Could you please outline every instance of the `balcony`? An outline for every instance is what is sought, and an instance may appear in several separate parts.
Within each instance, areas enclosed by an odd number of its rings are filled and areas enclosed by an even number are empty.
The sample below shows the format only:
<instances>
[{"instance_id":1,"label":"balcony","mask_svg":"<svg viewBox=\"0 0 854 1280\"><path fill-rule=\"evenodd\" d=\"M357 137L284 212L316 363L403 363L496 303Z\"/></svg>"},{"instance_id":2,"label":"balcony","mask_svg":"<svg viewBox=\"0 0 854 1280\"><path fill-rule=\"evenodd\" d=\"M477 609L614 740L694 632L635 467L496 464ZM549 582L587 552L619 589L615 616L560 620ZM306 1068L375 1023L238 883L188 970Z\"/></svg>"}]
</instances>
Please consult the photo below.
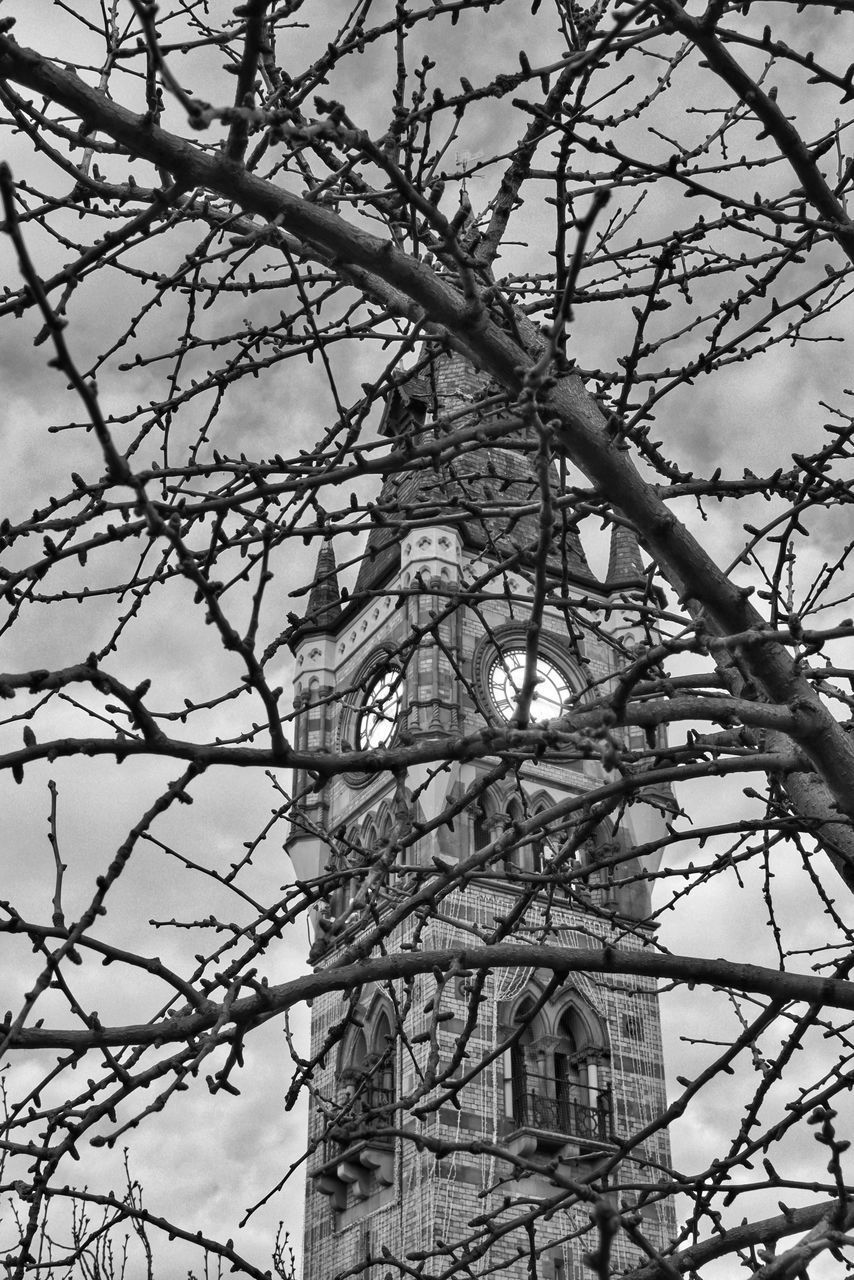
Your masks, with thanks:
<instances>
[{"instance_id":1,"label":"balcony","mask_svg":"<svg viewBox=\"0 0 854 1280\"><path fill-rule=\"evenodd\" d=\"M607 1144L614 1141L612 1099L610 1089L594 1090L559 1079L526 1073L524 1079L513 1083L512 1122L516 1130L536 1131L539 1146L561 1146L571 1139L579 1143Z\"/></svg>"},{"instance_id":2,"label":"balcony","mask_svg":"<svg viewBox=\"0 0 854 1280\"><path fill-rule=\"evenodd\" d=\"M343 1086L343 1096L339 1094L341 1114L337 1127L341 1129L369 1126L379 1118L383 1124L390 1123L390 1114L395 1101L395 1092L393 1084L361 1071L349 1070L339 1077L339 1084Z\"/></svg>"},{"instance_id":3,"label":"balcony","mask_svg":"<svg viewBox=\"0 0 854 1280\"><path fill-rule=\"evenodd\" d=\"M384 1189L392 1186L394 1167L394 1141L391 1136L365 1133L377 1120L378 1109L386 1108L381 1123L388 1125L393 1123L392 1107L395 1100L394 1090L363 1077L354 1095L342 1106L341 1122L333 1129L334 1136L326 1139L322 1146L322 1164L312 1175L320 1192L330 1197L334 1210L343 1212L356 1203L381 1196Z\"/></svg>"}]
</instances>

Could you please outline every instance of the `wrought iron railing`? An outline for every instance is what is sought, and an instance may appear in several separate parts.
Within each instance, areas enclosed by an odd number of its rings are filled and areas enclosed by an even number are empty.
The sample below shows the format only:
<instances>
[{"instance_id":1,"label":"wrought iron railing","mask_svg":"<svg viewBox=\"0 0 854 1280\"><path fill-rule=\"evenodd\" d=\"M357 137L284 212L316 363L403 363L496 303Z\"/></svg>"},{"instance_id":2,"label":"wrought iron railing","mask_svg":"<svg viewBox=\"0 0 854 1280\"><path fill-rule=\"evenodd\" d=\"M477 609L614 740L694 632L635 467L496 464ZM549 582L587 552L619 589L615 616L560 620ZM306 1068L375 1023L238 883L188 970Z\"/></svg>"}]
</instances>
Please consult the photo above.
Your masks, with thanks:
<instances>
[{"instance_id":1,"label":"wrought iron railing","mask_svg":"<svg viewBox=\"0 0 854 1280\"><path fill-rule=\"evenodd\" d=\"M340 1157L341 1151L357 1143L368 1141L373 1145L383 1147L393 1145L392 1137L372 1132L370 1138L366 1138L366 1131L376 1126L389 1126L395 1122L390 1110L396 1100L394 1088L369 1079L362 1079L352 1097L342 1104L342 1112L335 1127L337 1131L335 1137L328 1141L324 1162Z\"/></svg>"},{"instance_id":2,"label":"wrought iron railing","mask_svg":"<svg viewBox=\"0 0 854 1280\"><path fill-rule=\"evenodd\" d=\"M513 1119L516 1124L563 1136L607 1142L613 1139L613 1116L610 1089L594 1092L561 1080L527 1074L523 1081L514 1081L513 1098Z\"/></svg>"},{"instance_id":3,"label":"wrought iron railing","mask_svg":"<svg viewBox=\"0 0 854 1280\"><path fill-rule=\"evenodd\" d=\"M395 1101L394 1088L372 1080L368 1078L360 1087L356 1095L350 1101L350 1114L355 1120L364 1115L373 1113L383 1108L389 1108Z\"/></svg>"}]
</instances>

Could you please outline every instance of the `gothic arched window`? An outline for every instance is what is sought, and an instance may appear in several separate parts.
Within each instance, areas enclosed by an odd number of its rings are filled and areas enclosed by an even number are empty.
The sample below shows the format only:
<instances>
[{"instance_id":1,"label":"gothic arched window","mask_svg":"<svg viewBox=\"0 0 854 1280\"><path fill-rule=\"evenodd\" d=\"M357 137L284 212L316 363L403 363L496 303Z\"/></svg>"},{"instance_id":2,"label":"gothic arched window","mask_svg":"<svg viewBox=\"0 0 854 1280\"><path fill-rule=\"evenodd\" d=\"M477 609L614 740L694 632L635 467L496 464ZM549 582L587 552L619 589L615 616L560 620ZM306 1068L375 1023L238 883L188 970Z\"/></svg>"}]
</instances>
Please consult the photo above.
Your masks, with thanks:
<instances>
[{"instance_id":1,"label":"gothic arched window","mask_svg":"<svg viewBox=\"0 0 854 1280\"><path fill-rule=\"evenodd\" d=\"M395 1041L390 1017L386 1009L381 1009L375 1020L372 1030L372 1056L374 1060L370 1089L372 1104L377 1107L388 1107L395 1102Z\"/></svg>"},{"instance_id":2,"label":"gothic arched window","mask_svg":"<svg viewBox=\"0 0 854 1280\"><path fill-rule=\"evenodd\" d=\"M504 828L510 828L515 824L524 820L524 813L522 804L518 796L511 796L505 806L502 816ZM506 854L505 863L521 870L528 870L530 861L530 847L523 844L513 846Z\"/></svg>"},{"instance_id":3,"label":"gothic arched window","mask_svg":"<svg viewBox=\"0 0 854 1280\"><path fill-rule=\"evenodd\" d=\"M332 1197L335 1209L359 1212L389 1201L394 1180L394 1140L388 1131L393 1122L393 1109L396 1101L394 1024L388 1008L377 998L363 1024L349 1027L343 1039L339 1055L337 1075L338 1113L331 1118L333 1130L329 1145L329 1157L323 1167L324 1178L318 1189Z\"/></svg>"},{"instance_id":4,"label":"gothic arched window","mask_svg":"<svg viewBox=\"0 0 854 1280\"><path fill-rule=\"evenodd\" d=\"M377 825L377 848L384 849L387 847L393 836L393 826L391 814L387 810L378 818Z\"/></svg>"},{"instance_id":5,"label":"gothic arched window","mask_svg":"<svg viewBox=\"0 0 854 1280\"><path fill-rule=\"evenodd\" d=\"M358 1026L346 1038L342 1047L339 1075L339 1083L341 1087L341 1101L346 1107L351 1117L359 1113L363 1108L368 1060L368 1042L364 1029Z\"/></svg>"},{"instance_id":6,"label":"gothic arched window","mask_svg":"<svg viewBox=\"0 0 854 1280\"><path fill-rule=\"evenodd\" d=\"M353 850L359 845L354 827L347 831L342 827L338 832L326 866L326 872L330 875L329 888L325 895L326 903L326 913L333 921L343 915L353 896L354 888L349 869L352 863Z\"/></svg>"},{"instance_id":7,"label":"gothic arched window","mask_svg":"<svg viewBox=\"0 0 854 1280\"><path fill-rule=\"evenodd\" d=\"M548 873L550 863L559 851L554 838L548 834L547 829L541 828L531 846L533 870L538 874ZM540 803L534 816L538 818L545 810L546 806Z\"/></svg>"},{"instance_id":8,"label":"gothic arched window","mask_svg":"<svg viewBox=\"0 0 854 1280\"><path fill-rule=\"evenodd\" d=\"M568 1004L554 1024L548 1010L537 1010L533 999L528 995L517 1007L512 1028L520 1032L505 1057L505 1112L514 1125L536 1130L544 1134L605 1141L611 1137L610 1097L601 1087L598 1064L604 1055L604 1037L592 1012L583 1018L575 1003Z\"/></svg>"},{"instance_id":9,"label":"gothic arched window","mask_svg":"<svg viewBox=\"0 0 854 1280\"><path fill-rule=\"evenodd\" d=\"M473 815L473 846L475 850L482 848L491 843L492 836L490 830L486 811L481 799L476 805Z\"/></svg>"},{"instance_id":10,"label":"gothic arched window","mask_svg":"<svg viewBox=\"0 0 854 1280\"><path fill-rule=\"evenodd\" d=\"M376 823L373 818L369 818L364 821L361 840L360 859L363 862L368 860L371 853L377 849L378 845L378 839Z\"/></svg>"},{"instance_id":11,"label":"gothic arched window","mask_svg":"<svg viewBox=\"0 0 854 1280\"><path fill-rule=\"evenodd\" d=\"M591 1097L587 1065L583 1058L576 1019L573 1015L573 1010L568 1009L558 1023L559 1040L554 1050L555 1096L561 1127L567 1132L578 1130L578 1108L589 1108L596 1103Z\"/></svg>"},{"instance_id":12,"label":"gothic arched window","mask_svg":"<svg viewBox=\"0 0 854 1280\"><path fill-rule=\"evenodd\" d=\"M529 1122L531 1092L529 1079L530 1067L535 1064L533 1045L534 1034L532 1030L532 1021L534 1017L534 1006L532 1001L526 1000L518 1009L515 1020L516 1027L523 1026L521 1033L514 1042L509 1051L509 1071L510 1090L508 1091L505 1082L505 1108L508 1115L518 1124L523 1125Z\"/></svg>"},{"instance_id":13,"label":"gothic arched window","mask_svg":"<svg viewBox=\"0 0 854 1280\"><path fill-rule=\"evenodd\" d=\"M379 1110L393 1106L396 1097L395 1044L391 1018L387 1009L381 1005L366 1021L364 1025L353 1029L345 1039L341 1050L338 1077L341 1088L341 1099L351 1119L365 1119Z\"/></svg>"},{"instance_id":14,"label":"gothic arched window","mask_svg":"<svg viewBox=\"0 0 854 1280\"><path fill-rule=\"evenodd\" d=\"M597 834L580 841L575 823L571 821L559 826L544 826L534 845L534 869L541 874L550 876L566 893L585 892L598 882L592 869L596 862ZM536 811L537 815L543 814L549 806L541 802Z\"/></svg>"}]
</instances>

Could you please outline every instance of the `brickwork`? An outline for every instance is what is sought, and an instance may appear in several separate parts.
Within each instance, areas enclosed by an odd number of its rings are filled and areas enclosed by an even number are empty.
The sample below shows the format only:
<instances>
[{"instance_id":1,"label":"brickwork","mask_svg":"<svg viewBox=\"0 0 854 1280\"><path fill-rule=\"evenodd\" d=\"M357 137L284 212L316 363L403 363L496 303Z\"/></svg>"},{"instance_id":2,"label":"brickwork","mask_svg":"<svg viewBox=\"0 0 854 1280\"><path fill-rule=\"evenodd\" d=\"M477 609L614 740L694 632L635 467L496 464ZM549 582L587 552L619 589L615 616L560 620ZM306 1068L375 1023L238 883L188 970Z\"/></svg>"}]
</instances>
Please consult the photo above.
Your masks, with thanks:
<instances>
[{"instance_id":1,"label":"brickwork","mask_svg":"<svg viewBox=\"0 0 854 1280\"><path fill-rule=\"evenodd\" d=\"M519 1229L508 1231L478 1260L483 1241L482 1216L509 1221L526 1200L552 1197L556 1191L547 1175L520 1177L491 1150L477 1155L458 1149L441 1159L399 1139L382 1155L388 1166L383 1183L359 1163L350 1183L337 1178L336 1156L347 1149L324 1137L340 1101L341 1047L335 1046L315 1073L310 1139L317 1144L309 1162L304 1280L332 1280L384 1251L416 1263L419 1254L469 1239L474 1275L486 1275L497 1266L508 1280L528 1278L529 1236ZM561 990L561 1001L573 994L595 1013L605 1030L606 1046L600 1064L599 1086L611 1092L615 1137L626 1138L648 1124L665 1106L661 1036L656 993L650 982L579 977ZM524 599L517 606L497 604L463 614L456 636L445 633L442 646L422 646L414 657L407 693L419 714L433 706L457 712L454 727L469 732L481 724L476 673L479 650L525 618ZM500 1059L494 1060L458 1093L458 1108L434 1090L417 1130L425 1137L463 1146L473 1140L492 1146L507 1141L513 1126L508 1114ZM435 1028L426 1009L435 989L432 977L420 979L410 993L404 1038L416 1047L407 1056L398 1045L395 1076L401 1097L413 1092L429 1060L431 1028L439 1064L450 1060L466 1016L465 996L446 988L441 1011L451 1016ZM405 608L386 609L382 600L355 620L337 646L337 689L350 689L378 652L395 651L432 602L410 597ZM596 939L635 948L644 940L615 930L604 917L553 900L532 906L513 935L585 946ZM444 920L429 923L418 938L422 948L450 946L478 927L486 929L511 905L513 890L497 876L491 889L470 890L444 905ZM542 1280L584 1275L580 1256L589 1246L589 1211L583 1200L536 1225ZM337 779L326 788L327 831L386 812L391 804L387 780ZM530 974L494 974L467 1050L469 1066L487 1056L503 1035L509 1003L533 980ZM601 776L598 766L579 761L572 767L546 763L522 771L523 786L552 800L589 790ZM618 1172L630 1182L652 1186L670 1158L666 1134L655 1133ZM330 724L307 697L304 721L309 743L323 738L335 747L353 730L348 699ZM312 1052L317 1054L349 1007L344 997L329 994L314 1003ZM472 823L457 821L453 837L421 841L411 858L425 864L437 852L458 857L471 849ZM587 679L604 680L611 672L608 650L588 639L577 646L571 662L584 665ZM672 1209L654 1198L643 1212L643 1227L654 1244L664 1244L673 1231ZM582 1179L596 1159L607 1158L607 1149L574 1150L559 1165L563 1178ZM621 1236L615 1245L614 1265L627 1267L637 1256ZM383 888L390 904L406 886L392 875ZM411 942L411 923L389 940L389 951ZM566 649L561 619L552 615L546 629ZM459 678L454 685L444 650L454 644ZM468 785L479 767L472 764L458 769L458 785ZM477 572L476 562L463 558L461 574ZM400 1006L407 996L398 983L393 992ZM363 1012L368 1013L372 992L363 992ZM329 857L318 840L318 863Z\"/></svg>"},{"instance_id":2,"label":"brickwork","mask_svg":"<svg viewBox=\"0 0 854 1280\"><path fill-rule=\"evenodd\" d=\"M645 1234L657 1247L674 1233L673 1208L654 1192L659 1173L669 1167L668 1134L655 1130L619 1161L617 1147L642 1132L665 1107L660 1019L654 983L617 976L575 975L533 1017L517 1050L508 1046L526 1001L543 992L543 974L498 970L489 976L450 1088L445 1076L470 1022L471 978L449 980L439 994L433 974L383 990L324 995L312 1007L312 1078L303 1280L329 1280L360 1272L374 1280L400 1275L383 1251L416 1267L425 1256L446 1253L426 1274L459 1260L462 1275L528 1280L532 1237L540 1280L582 1280L582 1254L591 1247L589 1182L632 1185ZM295 641L295 742L337 750L357 743L360 707L371 678L390 666L401 673L400 727L410 738L475 732L484 724L489 664L504 647L524 648L531 588L522 571L496 572L495 557L464 523L432 525L424 518L401 538L378 535L358 602L347 604L324 635L308 630ZM407 870L468 858L485 826L490 840L500 835L510 784L494 786L482 795L481 807L396 848L413 817L426 823L485 774L490 762L470 762L434 774L428 766L408 769L404 798L387 777L338 776L306 801L288 847L300 878L328 873L343 877L316 920L315 962L329 963L340 945L355 942L358 912L366 906L379 921L421 883ZM625 927L625 914L643 919L644 885L627 890L598 872L581 892L559 889L533 897L513 927L512 940L638 948L650 943L644 926ZM518 868L498 861L442 901L439 918L399 925L385 943L386 950L445 948L489 934L519 901ZM603 688L615 675L613 653L595 626L584 626L584 592L574 600L581 611L571 627L559 606L546 610L542 646L581 705L592 682ZM525 809L583 798L604 776L598 758L524 765L512 786ZM417 392L449 416L474 405L487 388L462 361L450 357ZM633 848L664 828L660 812L635 808L621 819L621 839ZM454 590L476 587L481 598L434 626L437 613ZM637 1261L637 1250L621 1232L611 1260L617 1272ZM493 455L495 475L521 483L518 467L507 450ZM606 598L573 542L573 565L593 597ZM639 566L624 539L611 558L624 577ZM381 1009L393 1028L391 1045L370 1041ZM322 606L334 612L338 599L326 556ZM534 1202L554 1207L530 1232L521 1224ZM421 480L409 495L425 512L428 494ZM548 1079L548 1087L519 1091L527 1080ZM541 1115L574 1106L549 1126ZM580 1028L567 1058L568 1027ZM378 1086L393 1077L394 1099ZM635 858L632 873L641 880L645 868ZM416 1102L395 1110L394 1098ZM533 859L532 848L513 857Z\"/></svg>"},{"instance_id":3,"label":"brickwork","mask_svg":"<svg viewBox=\"0 0 854 1280\"><path fill-rule=\"evenodd\" d=\"M468 1239L475 1256L485 1240L480 1220L511 1221L523 1203L555 1195L555 1186L548 1176L520 1176L490 1148L512 1139L513 1121L506 1113L500 1058L494 1060L457 1094L457 1105L435 1105L413 1126L422 1137L464 1146L470 1139L489 1145L481 1155L458 1150L439 1160L408 1142L395 1143L393 1181L389 1188L367 1187L367 1195L338 1183L338 1205L318 1169L329 1168L329 1145L318 1147L309 1164L304 1280L331 1280L363 1259L366 1238L375 1257L385 1248L416 1263L420 1254ZM664 1106L661 1036L654 986L645 981L580 977L554 998L561 1003L580 998L594 1010L607 1028L608 1048L599 1083L614 1096L614 1136L625 1139L649 1122ZM450 1061L467 1012L466 994L450 983L443 994L440 1013L452 1015L437 1028L428 1006L435 992L432 976L416 982L405 1027L412 1058L397 1049L397 1081L401 1097L415 1089L428 1064L430 1044L417 1042L434 1029L439 1062ZM564 1275L582 1275L580 1256L589 1246L589 1208L582 1202L536 1225L536 1246L543 1254L539 1274L548 1279L555 1257L564 1263ZM503 1023L509 1003L531 980L530 975L501 970L491 976L476 1029L467 1046L467 1069L485 1057L507 1031ZM510 896L500 889L495 892L467 891L448 906L446 919L428 926L420 940L426 949L469 939L471 926L486 925ZM546 924L569 946L593 936L606 942L613 933L607 924L559 906L534 906L517 936L540 936ZM509 1280L528 1278L529 1235L517 1228L491 1247L472 1273L486 1276L497 1266ZM618 1174L633 1183L655 1185L657 1167L668 1166L667 1135L657 1134L636 1150L630 1172L623 1163ZM340 1064L334 1051L315 1075L316 1101L312 1117L312 1139L322 1139L323 1111L334 1106ZM347 1000L337 995L319 998L313 1008L313 1052L317 1051L347 1008ZM564 1178L583 1177L595 1161L607 1158L608 1144L594 1144L562 1158L559 1171ZM652 1203L644 1214L644 1229L654 1246L664 1245L674 1229L669 1205ZM619 1270L638 1260L638 1252L618 1237L613 1260ZM390 949L412 940L411 924L396 935ZM428 1093L428 1100L439 1104L441 1088ZM394 992L402 1005L406 997L400 983ZM361 998L368 1013L371 992Z\"/></svg>"}]
</instances>

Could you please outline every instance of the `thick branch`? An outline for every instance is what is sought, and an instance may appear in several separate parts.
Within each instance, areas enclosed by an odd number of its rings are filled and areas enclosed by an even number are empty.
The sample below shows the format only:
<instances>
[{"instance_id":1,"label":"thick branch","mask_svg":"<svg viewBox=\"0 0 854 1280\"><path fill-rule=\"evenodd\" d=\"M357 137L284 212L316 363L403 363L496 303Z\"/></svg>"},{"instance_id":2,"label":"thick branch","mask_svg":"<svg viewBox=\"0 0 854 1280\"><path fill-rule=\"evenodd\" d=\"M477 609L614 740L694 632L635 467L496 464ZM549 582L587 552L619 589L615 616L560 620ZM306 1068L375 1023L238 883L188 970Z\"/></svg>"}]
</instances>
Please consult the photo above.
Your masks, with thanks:
<instances>
[{"instance_id":1,"label":"thick branch","mask_svg":"<svg viewBox=\"0 0 854 1280\"><path fill-rule=\"evenodd\" d=\"M258 1024L302 1002L309 1001L329 991L341 991L397 979L405 979L433 971L445 973L523 967L543 968L557 974L584 973L621 974L725 987L782 1000L807 1002L822 1007L854 1010L854 983L791 973L723 960L669 955L648 951L632 952L606 946L601 949L573 949L550 946L508 944L399 954L367 958L351 965L320 970L232 1002L226 1012L222 1005L210 1002L205 1010L180 1014L154 1024L86 1030L23 1029L10 1039L10 1049L63 1048L79 1051L102 1046L157 1045L191 1039L221 1024Z\"/></svg>"},{"instance_id":2,"label":"thick branch","mask_svg":"<svg viewBox=\"0 0 854 1280\"><path fill-rule=\"evenodd\" d=\"M821 1229L838 1205L833 1201L826 1201L817 1205L789 1210L783 1214L753 1222L747 1222L667 1257L668 1267L683 1272L689 1272L715 1259L726 1256L741 1250L771 1243L801 1231L817 1227ZM651 1263L626 1273L624 1280L663 1280L667 1273L656 1263ZM757 1276L765 1274L764 1268Z\"/></svg>"}]
</instances>

